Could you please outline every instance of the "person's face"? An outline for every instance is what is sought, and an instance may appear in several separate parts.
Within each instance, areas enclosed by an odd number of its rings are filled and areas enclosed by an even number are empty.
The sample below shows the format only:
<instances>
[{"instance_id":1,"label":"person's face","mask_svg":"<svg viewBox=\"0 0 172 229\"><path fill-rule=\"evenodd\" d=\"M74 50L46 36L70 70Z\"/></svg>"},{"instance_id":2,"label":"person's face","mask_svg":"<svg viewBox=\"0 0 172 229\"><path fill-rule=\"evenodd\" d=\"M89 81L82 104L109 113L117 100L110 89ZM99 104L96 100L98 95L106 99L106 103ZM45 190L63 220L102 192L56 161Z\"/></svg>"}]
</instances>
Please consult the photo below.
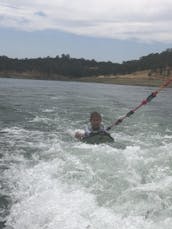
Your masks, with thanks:
<instances>
[{"instance_id":1,"label":"person's face","mask_svg":"<svg viewBox=\"0 0 172 229\"><path fill-rule=\"evenodd\" d=\"M99 128L101 123L101 118L99 117L94 116L96 117L92 117L90 121L93 129Z\"/></svg>"}]
</instances>

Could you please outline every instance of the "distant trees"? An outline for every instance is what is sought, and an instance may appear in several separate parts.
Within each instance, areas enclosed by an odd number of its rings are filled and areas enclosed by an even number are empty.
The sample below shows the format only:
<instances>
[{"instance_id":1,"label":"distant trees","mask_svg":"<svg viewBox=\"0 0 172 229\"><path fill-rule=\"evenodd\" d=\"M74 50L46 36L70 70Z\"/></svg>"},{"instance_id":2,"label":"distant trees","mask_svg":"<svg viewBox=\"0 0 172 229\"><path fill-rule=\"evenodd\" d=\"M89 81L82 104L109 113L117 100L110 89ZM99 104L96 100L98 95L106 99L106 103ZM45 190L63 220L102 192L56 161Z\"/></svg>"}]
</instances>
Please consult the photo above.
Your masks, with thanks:
<instances>
[{"instance_id":1,"label":"distant trees","mask_svg":"<svg viewBox=\"0 0 172 229\"><path fill-rule=\"evenodd\" d=\"M43 78L48 79L57 79L62 76L62 77L73 78L88 77L100 75L108 75L127 74L132 73L138 71L146 70L150 70L150 76L154 72L158 72L162 75L169 75L172 68L172 50L171 48L159 53L152 53L146 56L144 56L137 60L125 61L121 64L115 63L109 62L111 61L105 62L98 62L94 59L90 60L71 58L69 54L63 54L59 57L58 55L54 58L48 56L44 58L18 59L17 58L13 59L6 56L0 56L0 72L14 72L19 73L30 72L39 73Z\"/></svg>"}]
</instances>

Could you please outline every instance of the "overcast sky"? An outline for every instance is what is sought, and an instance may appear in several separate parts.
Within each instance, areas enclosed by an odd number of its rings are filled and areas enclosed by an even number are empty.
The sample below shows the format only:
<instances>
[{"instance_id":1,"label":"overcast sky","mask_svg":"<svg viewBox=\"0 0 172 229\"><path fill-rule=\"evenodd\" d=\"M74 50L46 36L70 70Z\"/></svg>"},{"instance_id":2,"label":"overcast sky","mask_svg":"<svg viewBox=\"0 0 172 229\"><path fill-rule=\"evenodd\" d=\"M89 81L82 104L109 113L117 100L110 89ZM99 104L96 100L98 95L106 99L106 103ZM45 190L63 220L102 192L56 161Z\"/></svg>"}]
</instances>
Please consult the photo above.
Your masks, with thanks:
<instances>
[{"instance_id":1,"label":"overcast sky","mask_svg":"<svg viewBox=\"0 0 172 229\"><path fill-rule=\"evenodd\" d=\"M137 59L140 57L151 53L160 52L172 47L172 0L80 0L0 0L0 55L6 55L10 57L24 58L25 57L37 57L54 56L63 54L70 54L71 57L101 60L119 62L126 60Z\"/></svg>"}]
</instances>

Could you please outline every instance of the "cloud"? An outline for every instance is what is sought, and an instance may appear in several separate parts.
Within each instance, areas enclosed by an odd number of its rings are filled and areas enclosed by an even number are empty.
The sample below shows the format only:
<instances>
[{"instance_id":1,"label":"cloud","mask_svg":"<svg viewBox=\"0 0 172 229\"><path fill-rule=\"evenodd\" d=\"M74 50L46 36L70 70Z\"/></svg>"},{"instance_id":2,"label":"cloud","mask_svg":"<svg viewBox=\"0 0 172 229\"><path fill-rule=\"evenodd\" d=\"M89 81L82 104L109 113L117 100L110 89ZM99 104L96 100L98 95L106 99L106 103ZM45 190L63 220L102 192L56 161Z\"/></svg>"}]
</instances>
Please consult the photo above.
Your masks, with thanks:
<instances>
[{"instance_id":1,"label":"cloud","mask_svg":"<svg viewBox=\"0 0 172 229\"><path fill-rule=\"evenodd\" d=\"M140 1L136 0L86 0L71 0L73 1L65 0L24 0L0 0L0 27L8 27L15 28L19 30L31 31L51 29L55 29L81 35L119 39L134 39L146 41L172 42L172 13L171 15L172 7L172 0L144 0Z\"/></svg>"}]
</instances>

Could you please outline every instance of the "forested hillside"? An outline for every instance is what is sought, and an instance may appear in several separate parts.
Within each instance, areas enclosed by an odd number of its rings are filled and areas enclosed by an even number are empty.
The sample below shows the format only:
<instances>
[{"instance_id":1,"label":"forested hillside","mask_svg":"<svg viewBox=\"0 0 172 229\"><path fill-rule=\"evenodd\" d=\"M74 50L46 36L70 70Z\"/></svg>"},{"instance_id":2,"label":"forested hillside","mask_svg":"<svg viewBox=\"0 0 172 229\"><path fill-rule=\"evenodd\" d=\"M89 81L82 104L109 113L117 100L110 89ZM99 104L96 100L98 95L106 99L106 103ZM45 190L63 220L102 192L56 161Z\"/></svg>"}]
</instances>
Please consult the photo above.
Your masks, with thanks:
<instances>
[{"instance_id":1,"label":"forested hillside","mask_svg":"<svg viewBox=\"0 0 172 229\"><path fill-rule=\"evenodd\" d=\"M102 75L106 75L129 74L137 71L148 70L150 75L154 72L157 72L161 75L169 75L172 68L172 49L168 49L160 53L152 53L137 60L126 61L120 64L119 63L105 62L98 62L95 60L87 60L82 58L80 59L73 58L68 55L63 54L54 58L50 57L41 58L34 58L30 59L26 58L25 59L9 58L5 56L0 56L0 76L18 75L25 76L30 75L31 78L52 79L59 79L64 77L69 79L76 78L96 76Z\"/></svg>"}]
</instances>

